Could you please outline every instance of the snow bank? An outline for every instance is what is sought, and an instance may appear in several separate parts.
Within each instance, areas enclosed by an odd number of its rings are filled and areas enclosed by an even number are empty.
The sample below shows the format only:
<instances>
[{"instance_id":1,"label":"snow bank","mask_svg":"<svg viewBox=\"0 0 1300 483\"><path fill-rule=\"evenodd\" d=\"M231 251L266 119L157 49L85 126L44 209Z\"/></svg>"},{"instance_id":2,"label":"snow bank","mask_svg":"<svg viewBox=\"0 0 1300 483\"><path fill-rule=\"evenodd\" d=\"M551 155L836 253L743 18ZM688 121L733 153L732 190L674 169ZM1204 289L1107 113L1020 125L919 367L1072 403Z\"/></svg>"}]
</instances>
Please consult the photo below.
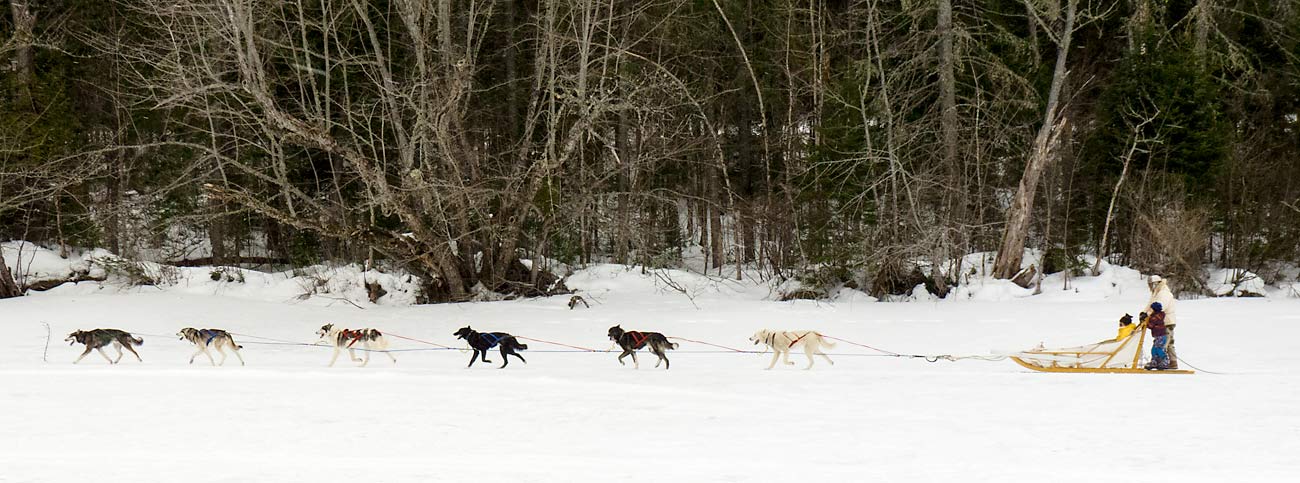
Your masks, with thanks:
<instances>
[{"instance_id":1,"label":"snow bank","mask_svg":"<svg viewBox=\"0 0 1300 483\"><path fill-rule=\"evenodd\" d=\"M69 279L78 274L88 274L94 277L103 277L102 267L97 267L93 260L114 257L108 250L98 249L87 251L70 250L67 258L62 257L57 250L44 247L25 241L0 242L5 261L19 284L28 285L44 281Z\"/></svg>"},{"instance_id":2,"label":"snow bank","mask_svg":"<svg viewBox=\"0 0 1300 483\"><path fill-rule=\"evenodd\" d=\"M288 271L271 273L233 267L177 267L151 262L142 262L122 258L102 249L73 252L65 259L55 250L26 242L7 242L0 244L6 260L18 282L27 285L44 281L66 280L80 275L105 280L77 283L66 283L48 291L52 294L66 295L82 293L159 291L192 294L209 294L270 301L300 301L315 298L325 303L341 301L363 304L370 304L366 283L378 283L387 293L375 302L380 305L411 305L417 303L422 280L401 270L364 270L358 265L316 265Z\"/></svg>"},{"instance_id":3,"label":"snow bank","mask_svg":"<svg viewBox=\"0 0 1300 483\"><path fill-rule=\"evenodd\" d=\"M298 302L315 298L324 303L344 302L370 304L366 283L378 283L387 294L376 301L380 305L411 305L419 302L421 279L399 269L364 270L358 265L318 265L282 272L266 272L230 267L180 267L122 259L103 249L84 251L72 250L65 259L56 250L26 242L0 242L6 260L21 285L76 277L109 278L106 282L68 283L53 290L63 293L108 290L122 292L140 290L137 274L152 281L149 289L201 294L207 293L262 300ZM801 291L815 291L820 299L832 302L865 303L878 300L857 289L840 286L830 288L808 287L797 279L763 280L755 270L743 271L743 280L734 280L734 269L723 269L726 276L708 275L687 269L654 269L614 264L598 264L573 268L552 259L546 264L558 273L573 271L565 282L569 288L596 296L637 296L644 293L675 294L690 298L726 298L746 300L780 300ZM960 259L960 273L948 275L956 281L951 292L942 300L919 285L906 295L886 297L887 302L1001 302L1025 298L1053 302L1141 299L1149 296L1145 275L1135 270L1102 261L1098 275L1070 276L1066 271L1045 275L1039 285L1025 288L991 276L995 253L985 252L966 255ZM1216 296L1262 296L1270 298L1300 298L1300 272L1291 264L1268 272L1278 281L1271 285L1255 273L1238 269L1220 269L1208 271L1209 288ZM1042 255L1038 250L1026 249L1021 267L1039 264ZM502 298L479 289L476 301L495 301ZM1097 259L1086 255L1082 260L1090 268ZM951 270L955 264L946 264L940 269ZM921 264L923 270L933 270L929 264ZM530 267L533 260L523 260Z\"/></svg>"}]
</instances>

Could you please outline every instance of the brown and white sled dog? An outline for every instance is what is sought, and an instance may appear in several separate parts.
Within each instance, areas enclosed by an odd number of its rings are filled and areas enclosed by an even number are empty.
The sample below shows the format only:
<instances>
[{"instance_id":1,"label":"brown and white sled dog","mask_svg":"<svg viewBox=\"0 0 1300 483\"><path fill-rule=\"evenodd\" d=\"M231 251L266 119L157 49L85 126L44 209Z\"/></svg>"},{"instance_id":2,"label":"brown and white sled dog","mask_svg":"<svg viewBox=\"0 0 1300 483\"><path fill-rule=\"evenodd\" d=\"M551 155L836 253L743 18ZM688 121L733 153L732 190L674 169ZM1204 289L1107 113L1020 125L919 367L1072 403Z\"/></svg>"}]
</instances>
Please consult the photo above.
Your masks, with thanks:
<instances>
[{"instance_id":1,"label":"brown and white sled dog","mask_svg":"<svg viewBox=\"0 0 1300 483\"><path fill-rule=\"evenodd\" d=\"M832 365L835 363L824 353L820 351L822 347L833 348L836 344L827 340L820 334L814 331L777 331L765 329L758 331L748 339L756 345L762 343L774 351L769 366L765 369L772 369L780 356L786 365L791 365L795 363L788 360L791 351L798 347L802 347L808 359L808 366L804 369L811 369L814 362L814 355L819 355Z\"/></svg>"},{"instance_id":2,"label":"brown and white sled dog","mask_svg":"<svg viewBox=\"0 0 1300 483\"><path fill-rule=\"evenodd\" d=\"M131 352L141 362L143 361L133 347L142 345L144 341L140 338L135 338L125 331L114 329L95 329L87 331L80 330L70 333L66 340L71 344L80 343L85 344L85 351L74 361L74 365L79 362L94 349L112 364L119 363L123 355L123 347ZM109 359L102 349L111 344L117 351L117 360Z\"/></svg>"},{"instance_id":3,"label":"brown and white sled dog","mask_svg":"<svg viewBox=\"0 0 1300 483\"><path fill-rule=\"evenodd\" d=\"M386 338L377 330L369 328L359 329L340 329L328 323L317 332L322 341L327 341L334 346L334 353L329 365L333 366L341 351L347 349L352 362L362 362L361 367L367 366L371 352L383 352L396 364L396 359L387 350L389 344ZM355 356L355 349L362 349L365 354L364 360Z\"/></svg>"},{"instance_id":4,"label":"brown and white sled dog","mask_svg":"<svg viewBox=\"0 0 1300 483\"><path fill-rule=\"evenodd\" d=\"M196 351L191 357L189 363L193 364L195 358L200 354L206 355L212 365L223 365L227 357L225 348L230 347L243 366L245 364L239 351L243 347L235 343L232 337L227 331L218 329L206 329L182 328L177 334L180 339L188 341L197 347ZM216 363L208 351L209 347L215 348L221 354L221 363Z\"/></svg>"}]
</instances>

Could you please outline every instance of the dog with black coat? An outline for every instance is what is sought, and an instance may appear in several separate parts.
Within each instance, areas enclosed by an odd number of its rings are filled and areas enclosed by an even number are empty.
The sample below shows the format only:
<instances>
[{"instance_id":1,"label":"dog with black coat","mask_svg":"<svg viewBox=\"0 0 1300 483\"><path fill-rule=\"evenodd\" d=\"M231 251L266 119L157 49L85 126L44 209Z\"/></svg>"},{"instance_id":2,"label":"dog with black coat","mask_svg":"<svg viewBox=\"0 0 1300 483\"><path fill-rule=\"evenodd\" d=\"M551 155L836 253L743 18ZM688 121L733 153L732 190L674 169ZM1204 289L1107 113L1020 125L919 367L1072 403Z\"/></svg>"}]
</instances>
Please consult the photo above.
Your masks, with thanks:
<instances>
[{"instance_id":1,"label":"dog with black coat","mask_svg":"<svg viewBox=\"0 0 1300 483\"><path fill-rule=\"evenodd\" d=\"M485 363L491 363L486 357L487 351L498 346L503 360L502 369L508 365L508 356L513 355L525 363L528 362L516 350L525 350L529 347L525 344L519 343L515 336L502 332L478 332L467 326L456 331L453 335L466 341L474 351L468 366L471 367L480 356Z\"/></svg>"},{"instance_id":2,"label":"dog with black coat","mask_svg":"<svg viewBox=\"0 0 1300 483\"><path fill-rule=\"evenodd\" d=\"M655 367L659 367L660 362L664 364L666 371L671 364L666 356L666 350L678 348L678 344L669 342L663 334L655 332L626 331L619 326L609 327L608 334L609 338L620 346L623 351L618 357L619 363L625 366L624 357L631 355L634 362L634 367L639 369L639 363L635 351L648 346L650 351L658 357Z\"/></svg>"}]
</instances>

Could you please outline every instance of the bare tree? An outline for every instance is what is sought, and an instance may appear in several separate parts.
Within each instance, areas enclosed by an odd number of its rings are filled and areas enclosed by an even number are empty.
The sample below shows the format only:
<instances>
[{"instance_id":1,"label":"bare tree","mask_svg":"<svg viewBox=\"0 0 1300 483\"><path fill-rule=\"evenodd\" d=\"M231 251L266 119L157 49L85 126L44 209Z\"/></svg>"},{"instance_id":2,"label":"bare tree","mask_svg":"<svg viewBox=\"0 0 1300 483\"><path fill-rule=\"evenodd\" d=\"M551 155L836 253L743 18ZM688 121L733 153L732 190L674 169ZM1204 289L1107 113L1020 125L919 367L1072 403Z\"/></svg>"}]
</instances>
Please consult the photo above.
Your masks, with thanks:
<instances>
[{"instance_id":1,"label":"bare tree","mask_svg":"<svg viewBox=\"0 0 1300 483\"><path fill-rule=\"evenodd\" d=\"M1161 112L1157 109L1149 116L1139 116L1137 110L1130 107L1128 118L1132 119L1136 118L1136 122L1130 125L1130 141L1129 148L1123 156L1121 173L1112 191L1112 195L1108 207L1102 234L1098 248L1097 259L1092 269L1094 276L1099 275L1102 261L1108 254L1108 245L1111 224L1120 190L1129 172L1131 163L1135 155L1150 152L1149 145L1160 143L1160 134L1158 129L1156 133L1147 133L1144 128L1155 121Z\"/></svg>"},{"instance_id":2,"label":"bare tree","mask_svg":"<svg viewBox=\"0 0 1300 483\"><path fill-rule=\"evenodd\" d=\"M1010 279L1019 272L1025 244L1028 233L1037 185L1045 168L1055 155L1056 141L1065 126L1064 117L1059 116L1060 93L1068 75L1067 62L1071 39L1075 27L1077 0L1067 0L1063 25L1057 41L1057 56L1052 80L1043 114L1043 121L1034 140L1025 169L1006 216L1006 224L992 273L996 278ZM1037 15L1031 5L1030 15Z\"/></svg>"}]
</instances>

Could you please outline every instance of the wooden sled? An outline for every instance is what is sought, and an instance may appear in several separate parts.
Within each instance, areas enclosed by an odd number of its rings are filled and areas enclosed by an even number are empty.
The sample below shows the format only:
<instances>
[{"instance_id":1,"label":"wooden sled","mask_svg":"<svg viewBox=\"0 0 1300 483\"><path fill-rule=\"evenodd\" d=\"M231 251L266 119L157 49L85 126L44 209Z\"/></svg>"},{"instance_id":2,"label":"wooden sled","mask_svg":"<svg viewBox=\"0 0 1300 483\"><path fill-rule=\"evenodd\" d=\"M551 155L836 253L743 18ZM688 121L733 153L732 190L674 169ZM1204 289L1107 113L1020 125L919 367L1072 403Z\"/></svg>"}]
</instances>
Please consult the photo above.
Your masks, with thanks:
<instances>
[{"instance_id":1,"label":"wooden sled","mask_svg":"<svg viewBox=\"0 0 1300 483\"><path fill-rule=\"evenodd\" d=\"M1008 357L1018 364L1026 368L1036 371L1043 372L1066 373L1104 373L1157 374L1193 374L1196 372L1189 370L1148 370L1141 368L1120 367L1100 368L1077 367L1061 366L1044 366L1033 364L1013 355Z\"/></svg>"},{"instance_id":2,"label":"wooden sled","mask_svg":"<svg viewBox=\"0 0 1300 483\"><path fill-rule=\"evenodd\" d=\"M1148 370L1141 366L1146 325L1144 321L1135 329L1134 334L1125 339L1105 341L1089 346L1064 349L1035 349L1007 356L1022 367L1041 372L1066 373L1115 373L1138 374L1195 374L1190 370Z\"/></svg>"}]
</instances>

